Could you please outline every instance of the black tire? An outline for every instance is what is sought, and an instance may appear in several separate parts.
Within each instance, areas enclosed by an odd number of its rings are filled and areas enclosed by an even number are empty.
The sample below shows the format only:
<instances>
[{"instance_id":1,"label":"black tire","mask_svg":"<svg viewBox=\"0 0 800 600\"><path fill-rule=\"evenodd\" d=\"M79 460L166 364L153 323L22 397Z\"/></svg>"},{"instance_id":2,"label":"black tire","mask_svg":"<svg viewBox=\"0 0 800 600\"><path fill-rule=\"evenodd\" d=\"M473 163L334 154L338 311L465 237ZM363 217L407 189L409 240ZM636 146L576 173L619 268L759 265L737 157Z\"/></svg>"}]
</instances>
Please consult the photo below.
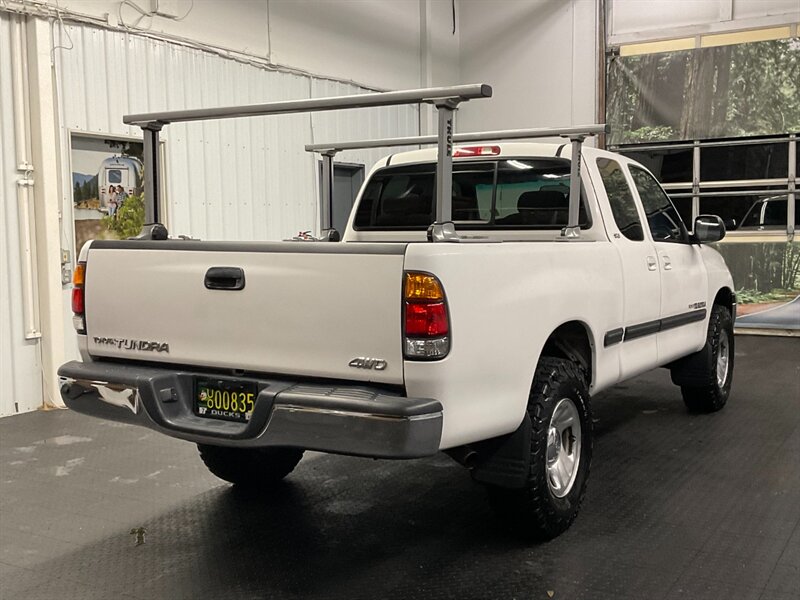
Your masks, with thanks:
<instances>
[{"instance_id":1,"label":"black tire","mask_svg":"<svg viewBox=\"0 0 800 600\"><path fill-rule=\"evenodd\" d=\"M293 470L302 458L304 451L300 449L283 447L255 448L235 448L201 444L197 444L200 455L207 468L216 476L237 486L250 489L260 489L267 488L283 479Z\"/></svg>"},{"instance_id":2,"label":"black tire","mask_svg":"<svg viewBox=\"0 0 800 600\"><path fill-rule=\"evenodd\" d=\"M525 488L511 489L487 485L490 503L496 514L514 530L525 537L540 540L548 540L556 537L566 530L576 518L585 493L592 451L592 423L588 389L584 372L573 362L563 359L543 357L537 367L529 398L527 410L531 425L530 468ZM575 452L579 458L573 482L562 498L554 493L548 473L547 462L548 434L555 409L562 399L569 399L575 407L580 424L580 450Z\"/></svg>"},{"instance_id":3,"label":"black tire","mask_svg":"<svg viewBox=\"0 0 800 600\"><path fill-rule=\"evenodd\" d=\"M718 411L724 407L729 397L732 383L734 363L734 341L733 322L728 308L720 305L713 305L708 328L706 346L698 354L704 356L701 367L694 370L692 381L680 386L684 402L691 412L706 413ZM718 379L717 367L721 352L727 353L728 358L727 369L724 381L720 383Z\"/></svg>"}]
</instances>

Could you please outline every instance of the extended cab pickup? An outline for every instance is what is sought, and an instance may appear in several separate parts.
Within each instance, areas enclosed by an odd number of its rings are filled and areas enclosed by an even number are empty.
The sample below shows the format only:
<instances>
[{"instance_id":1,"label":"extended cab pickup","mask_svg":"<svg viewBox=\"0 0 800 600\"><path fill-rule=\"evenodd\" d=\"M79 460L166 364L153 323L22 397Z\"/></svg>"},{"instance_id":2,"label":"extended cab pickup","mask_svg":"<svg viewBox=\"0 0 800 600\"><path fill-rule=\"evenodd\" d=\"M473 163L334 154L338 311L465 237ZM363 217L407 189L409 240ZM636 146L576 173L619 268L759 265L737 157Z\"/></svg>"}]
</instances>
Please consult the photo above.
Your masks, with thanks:
<instances>
[{"instance_id":1,"label":"extended cab pickup","mask_svg":"<svg viewBox=\"0 0 800 600\"><path fill-rule=\"evenodd\" d=\"M655 177L638 163L617 154L586 147L581 151L579 235L566 239L572 155L570 144L495 143L455 149L452 171L452 230L443 243L428 241L435 211L437 149L403 152L381 160L367 176L340 243L294 241L253 243L171 240L92 241L81 250L74 310L82 359L60 368L64 402L77 412L144 426L198 444L205 462L216 475L239 485L261 485L279 480L294 468L305 449L399 460L447 452L488 488L493 506L518 529L546 539L565 531L576 515L585 490L592 445L591 395L655 367L668 367L690 411L716 411L726 403L732 381L735 301L731 276L718 252L699 242L720 240L725 230L718 217L698 217L691 236Z\"/></svg>"}]
</instances>

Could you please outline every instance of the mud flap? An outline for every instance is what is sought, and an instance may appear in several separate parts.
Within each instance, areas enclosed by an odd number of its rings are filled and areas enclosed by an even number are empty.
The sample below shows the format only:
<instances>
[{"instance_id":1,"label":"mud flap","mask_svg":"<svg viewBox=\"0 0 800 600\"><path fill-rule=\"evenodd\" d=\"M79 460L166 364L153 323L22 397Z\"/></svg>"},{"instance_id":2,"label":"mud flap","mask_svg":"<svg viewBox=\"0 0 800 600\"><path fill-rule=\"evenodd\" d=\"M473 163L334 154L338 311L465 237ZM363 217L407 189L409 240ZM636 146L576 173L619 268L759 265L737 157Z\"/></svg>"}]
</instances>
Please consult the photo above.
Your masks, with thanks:
<instances>
[{"instance_id":1,"label":"mud flap","mask_svg":"<svg viewBox=\"0 0 800 600\"><path fill-rule=\"evenodd\" d=\"M530 472L531 450L531 435L532 427L529 415L526 411L523 421L517 430L510 434L478 443L472 447L478 453L471 471L472 478L479 483L514 489L525 487Z\"/></svg>"},{"instance_id":2,"label":"mud flap","mask_svg":"<svg viewBox=\"0 0 800 600\"><path fill-rule=\"evenodd\" d=\"M672 382L679 386L687 386L696 387L708 384L708 375L711 371L712 367L712 349L710 344L706 343L701 350L695 353L678 360L669 365Z\"/></svg>"}]
</instances>

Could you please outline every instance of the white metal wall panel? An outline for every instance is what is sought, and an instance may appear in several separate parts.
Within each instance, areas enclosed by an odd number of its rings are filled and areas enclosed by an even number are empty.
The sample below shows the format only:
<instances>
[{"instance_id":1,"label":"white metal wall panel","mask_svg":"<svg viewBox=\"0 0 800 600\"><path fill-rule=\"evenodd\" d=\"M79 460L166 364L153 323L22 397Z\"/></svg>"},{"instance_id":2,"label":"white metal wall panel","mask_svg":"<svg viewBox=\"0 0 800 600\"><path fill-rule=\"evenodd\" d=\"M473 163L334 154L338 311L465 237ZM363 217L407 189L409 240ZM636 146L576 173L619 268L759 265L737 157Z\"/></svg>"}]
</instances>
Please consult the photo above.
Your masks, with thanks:
<instances>
[{"instance_id":1,"label":"white metal wall panel","mask_svg":"<svg viewBox=\"0 0 800 600\"><path fill-rule=\"evenodd\" d=\"M800 3L796 0L733 0L733 15L736 20L768 17L775 15L790 15L794 14L796 18L800 18Z\"/></svg>"},{"instance_id":2,"label":"white metal wall panel","mask_svg":"<svg viewBox=\"0 0 800 600\"><path fill-rule=\"evenodd\" d=\"M25 340L23 328L22 287L18 208L16 182L23 174L17 171L12 93L11 30L13 20L19 18L0 11L0 417L34 409L42 404L42 386L38 344L37 340Z\"/></svg>"},{"instance_id":3,"label":"white metal wall panel","mask_svg":"<svg viewBox=\"0 0 800 600\"><path fill-rule=\"evenodd\" d=\"M683 37L695 35L793 24L800 20L800 2L793 0L650 0L645 3L641 0L608 0L607 5L610 11L609 28L610 44L620 44Z\"/></svg>"},{"instance_id":4,"label":"white metal wall panel","mask_svg":"<svg viewBox=\"0 0 800 600\"><path fill-rule=\"evenodd\" d=\"M340 111L333 113L313 113L312 118L312 135L314 143L322 143L330 141L359 140L419 135L419 107L415 105L395 107L386 107ZM367 172L375 162L384 156L409 149L415 149L419 146L349 151L337 154L335 161L365 164ZM366 91L355 85L324 80L314 79L312 83L312 97L328 97L362 93Z\"/></svg>"},{"instance_id":5,"label":"white metal wall panel","mask_svg":"<svg viewBox=\"0 0 800 600\"><path fill-rule=\"evenodd\" d=\"M286 238L302 230L316 230L318 219L318 188L315 161L302 147L315 140L414 135L419 131L417 107L391 107L377 109L310 115L306 114L169 125L164 130L169 230L174 233L209 239L240 240L273 240ZM84 25L66 25L73 48L57 50L65 158L69 155L68 131L140 136L140 130L121 124L125 113L243 104L364 92L360 87L267 70L184 46ZM342 154L339 160L369 164L388 152L378 151ZM69 186L65 186L65 222L70 224ZM69 166L65 159L64 181L70 181ZM70 45L65 35L60 44Z\"/></svg>"}]
</instances>

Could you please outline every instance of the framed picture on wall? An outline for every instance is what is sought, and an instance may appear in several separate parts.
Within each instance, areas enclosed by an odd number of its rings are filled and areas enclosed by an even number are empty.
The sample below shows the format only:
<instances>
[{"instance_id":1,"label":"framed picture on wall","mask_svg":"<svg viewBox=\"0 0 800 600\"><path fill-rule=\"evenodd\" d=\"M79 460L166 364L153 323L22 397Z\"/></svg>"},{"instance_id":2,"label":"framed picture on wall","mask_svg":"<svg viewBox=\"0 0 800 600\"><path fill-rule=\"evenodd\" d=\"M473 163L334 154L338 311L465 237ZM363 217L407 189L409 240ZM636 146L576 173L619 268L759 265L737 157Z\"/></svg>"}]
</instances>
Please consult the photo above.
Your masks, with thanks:
<instances>
[{"instance_id":1,"label":"framed picture on wall","mask_svg":"<svg viewBox=\"0 0 800 600\"><path fill-rule=\"evenodd\" d=\"M124 239L138 234L144 222L144 197L143 143L137 139L106 137L71 133L70 140L72 203L75 238L75 253L79 253L85 242L91 239Z\"/></svg>"}]
</instances>

